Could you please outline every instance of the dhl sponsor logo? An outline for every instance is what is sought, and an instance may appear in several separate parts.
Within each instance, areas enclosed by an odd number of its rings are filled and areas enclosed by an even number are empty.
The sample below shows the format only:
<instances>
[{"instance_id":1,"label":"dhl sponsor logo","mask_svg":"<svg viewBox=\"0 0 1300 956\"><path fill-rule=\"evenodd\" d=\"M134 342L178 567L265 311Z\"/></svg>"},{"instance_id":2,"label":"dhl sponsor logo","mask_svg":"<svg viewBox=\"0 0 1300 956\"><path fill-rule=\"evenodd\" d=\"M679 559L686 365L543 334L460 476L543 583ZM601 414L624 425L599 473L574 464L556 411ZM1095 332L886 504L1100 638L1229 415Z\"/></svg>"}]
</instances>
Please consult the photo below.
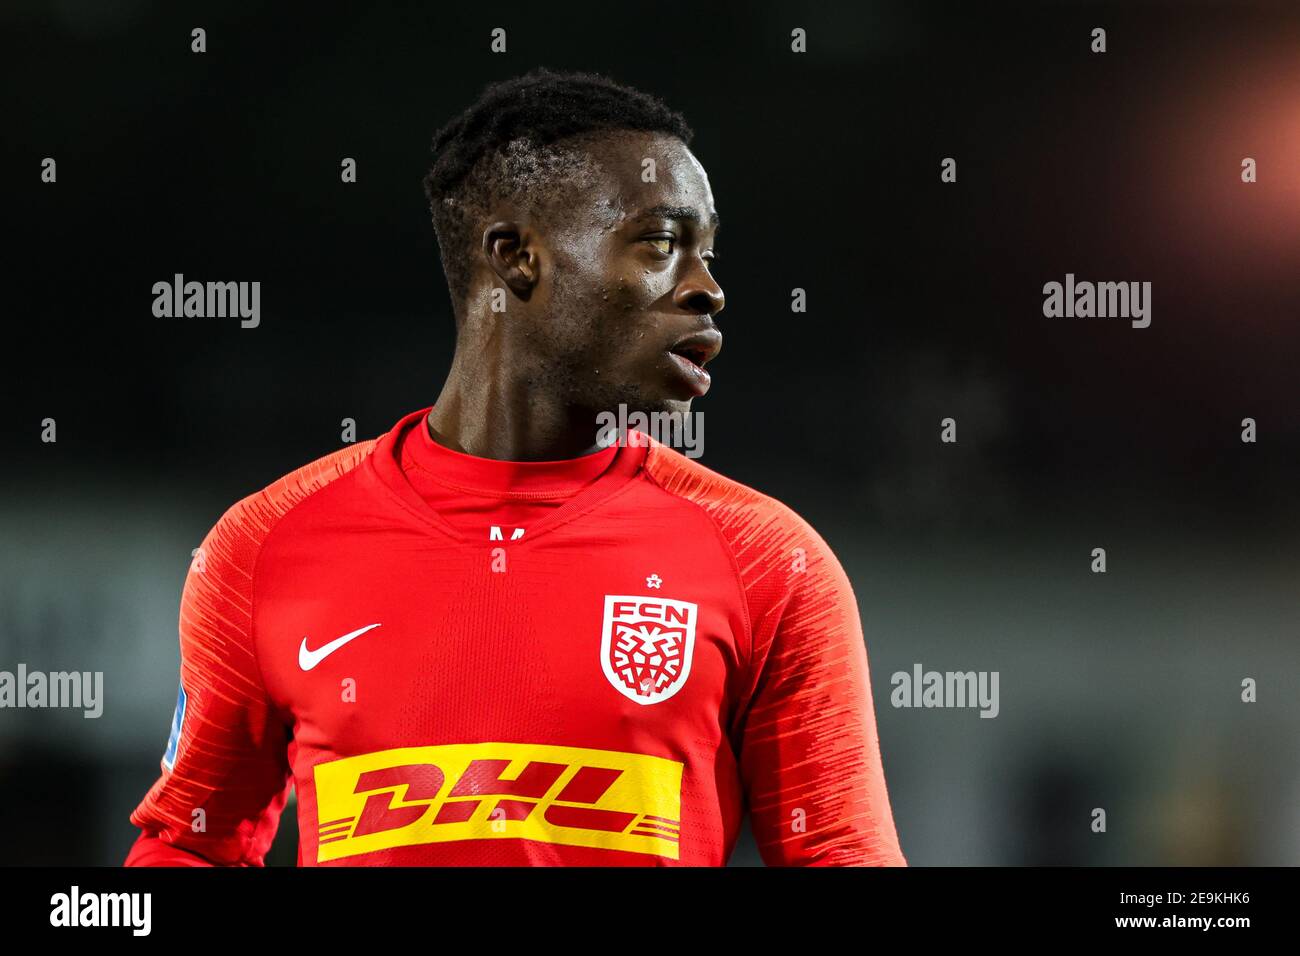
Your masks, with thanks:
<instances>
[{"instance_id":1,"label":"dhl sponsor logo","mask_svg":"<svg viewBox=\"0 0 1300 956\"><path fill-rule=\"evenodd\" d=\"M522 838L567 845L622 850L679 859L680 796L683 765L675 760L639 754L558 746L509 743L478 743L392 749L318 764L314 769L319 824L317 862L323 862L388 848L469 839Z\"/></svg>"}]
</instances>

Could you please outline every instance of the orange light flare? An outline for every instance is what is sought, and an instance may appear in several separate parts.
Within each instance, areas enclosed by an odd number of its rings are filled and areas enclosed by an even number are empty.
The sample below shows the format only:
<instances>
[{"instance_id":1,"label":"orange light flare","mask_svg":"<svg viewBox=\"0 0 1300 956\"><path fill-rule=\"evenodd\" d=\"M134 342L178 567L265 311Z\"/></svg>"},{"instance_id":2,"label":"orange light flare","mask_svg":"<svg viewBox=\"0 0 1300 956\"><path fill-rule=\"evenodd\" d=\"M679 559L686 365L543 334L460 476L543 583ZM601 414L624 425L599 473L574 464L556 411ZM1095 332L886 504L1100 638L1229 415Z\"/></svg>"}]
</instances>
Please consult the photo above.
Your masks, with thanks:
<instances>
[{"instance_id":1,"label":"orange light flare","mask_svg":"<svg viewBox=\"0 0 1300 956\"><path fill-rule=\"evenodd\" d=\"M1296 294L1296 317L1300 319L1300 34L1252 40L1251 48L1243 47L1237 37L1225 38L1222 47L1202 54L1200 68L1167 81L1152 97L1148 128L1138 135L1142 180L1149 185L1132 190L1134 226L1154 247L1163 250L1182 268L1283 290L1289 286ZM1243 182L1243 160L1254 159L1256 182Z\"/></svg>"}]
</instances>

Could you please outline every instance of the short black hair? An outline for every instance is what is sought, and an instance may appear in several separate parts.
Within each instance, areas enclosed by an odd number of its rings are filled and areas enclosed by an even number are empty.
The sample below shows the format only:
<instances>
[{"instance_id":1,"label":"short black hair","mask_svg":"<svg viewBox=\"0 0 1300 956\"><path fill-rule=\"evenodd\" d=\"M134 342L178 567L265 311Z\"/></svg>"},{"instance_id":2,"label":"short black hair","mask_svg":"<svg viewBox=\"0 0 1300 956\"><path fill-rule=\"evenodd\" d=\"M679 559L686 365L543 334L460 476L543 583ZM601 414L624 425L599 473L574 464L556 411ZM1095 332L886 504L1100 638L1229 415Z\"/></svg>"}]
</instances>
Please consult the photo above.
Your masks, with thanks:
<instances>
[{"instance_id":1,"label":"short black hair","mask_svg":"<svg viewBox=\"0 0 1300 956\"><path fill-rule=\"evenodd\" d=\"M478 245L476 222L501 198L518 198L537 203L547 201L583 163L580 153L550 147L570 137L613 131L665 133L689 145L694 134L682 115L666 106L660 99L594 73L556 72L541 68L518 77L488 84L474 103L433 135L432 162L423 180L453 304L458 316L469 287L472 257Z\"/></svg>"}]
</instances>

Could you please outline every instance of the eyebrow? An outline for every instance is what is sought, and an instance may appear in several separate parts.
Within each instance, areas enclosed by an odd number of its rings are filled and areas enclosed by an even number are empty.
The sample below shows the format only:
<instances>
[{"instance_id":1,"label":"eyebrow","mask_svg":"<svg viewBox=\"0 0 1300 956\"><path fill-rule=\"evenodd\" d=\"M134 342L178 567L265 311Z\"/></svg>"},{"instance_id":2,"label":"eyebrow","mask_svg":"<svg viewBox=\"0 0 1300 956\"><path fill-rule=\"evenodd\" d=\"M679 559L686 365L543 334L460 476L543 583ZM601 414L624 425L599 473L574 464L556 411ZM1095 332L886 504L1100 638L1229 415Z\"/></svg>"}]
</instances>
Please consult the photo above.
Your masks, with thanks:
<instances>
[{"instance_id":1,"label":"eyebrow","mask_svg":"<svg viewBox=\"0 0 1300 956\"><path fill-rule=\"evenodd\" d=\"M698 211L692 207L664 205L657 205L642 212L635 217L636 220L652 218L659 218L686 221L698 226L702 220ZM715 231L720 229L720 219L717 211L710 211L709 218L709 223Z\"/></svg>"}]
</instances>

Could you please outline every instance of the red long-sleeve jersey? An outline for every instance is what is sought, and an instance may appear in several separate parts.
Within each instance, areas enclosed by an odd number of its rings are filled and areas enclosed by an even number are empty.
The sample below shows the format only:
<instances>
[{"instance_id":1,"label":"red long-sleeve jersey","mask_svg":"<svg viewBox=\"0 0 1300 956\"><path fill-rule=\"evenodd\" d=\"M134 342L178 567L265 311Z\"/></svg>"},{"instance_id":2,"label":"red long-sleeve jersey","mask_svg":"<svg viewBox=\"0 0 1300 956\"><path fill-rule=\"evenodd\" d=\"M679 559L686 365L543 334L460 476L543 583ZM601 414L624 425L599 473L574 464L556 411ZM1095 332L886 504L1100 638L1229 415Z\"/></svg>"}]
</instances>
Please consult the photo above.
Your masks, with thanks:
<instances>
[{"instance_id":1,"label":"red long-sleeve jersey","mask_svg":"<svg viewBox=\"0 0 1300 956\"><path fill-rule=\"evenodd\" d=\"M344 448L294 472L233 506L209 532L188 573L180 610L180 694L161 775L130 818L141 830L127 865L262 865L292 785L297 789L302 865L723 865L731 854L746 806L762 857L770 865L904 865L884 781L859 613L847 577L823 540L790 509L647 438L567 463L516 464L472 458L436 446L425 428L426 409L407 416L380 438Z\"/></svg>"}]
</instances>

